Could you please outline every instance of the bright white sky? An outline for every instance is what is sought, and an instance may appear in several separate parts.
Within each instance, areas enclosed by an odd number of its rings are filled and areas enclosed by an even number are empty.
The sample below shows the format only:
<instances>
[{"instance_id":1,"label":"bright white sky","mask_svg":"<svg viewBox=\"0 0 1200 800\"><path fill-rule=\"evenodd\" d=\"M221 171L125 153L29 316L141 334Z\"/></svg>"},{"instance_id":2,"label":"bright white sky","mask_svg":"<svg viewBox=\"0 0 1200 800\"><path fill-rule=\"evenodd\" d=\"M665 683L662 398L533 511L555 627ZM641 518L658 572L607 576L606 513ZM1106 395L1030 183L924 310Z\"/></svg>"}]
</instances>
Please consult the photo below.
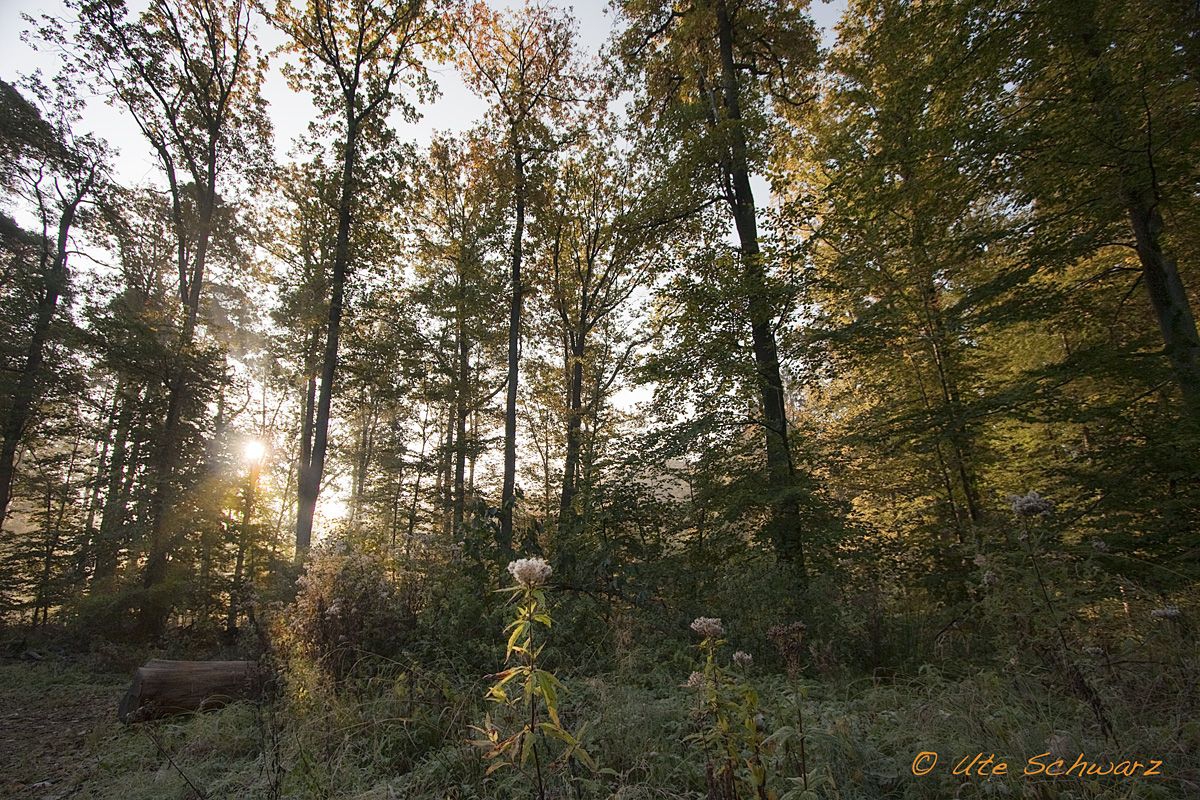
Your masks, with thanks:
<instances>
[{"instance_id":1,"label":"bright white sky","mask_svg":"<svg viewBox=\"0 0 1200 800\"><path fill-rule=\"evenodd\" d=\"M22 39L22 32L29 27L21 15L66 17L66 10L61 0L0 0L0 53L4 54L0 67L0 78L15 83L19 76L39 69L48 76L57 70L57 59L47 53L33 51ZM442 93L434 103L420 108L422 119L414 124L398 124L401 137L424 145L435 130L463 131L483 116L485 104L465 87L451 65L435 68L434 75ZM153 180L156 167L134 124L115 109L99 100L90 104L85 124L118 148L117 177L126 184L146 183ZM264 93L271 106L271 115L275 129L275 150L277 159L286 159L296 136L302 132L315 114L308 97L291 91L276 65L271 71ZM571 7L579 21L579 41L587 52L596 53L613 26L607 0L585 0L572 4L551 0L552 4ZM846 0L816 1L810 9L823 33L826 46L832 42L832 29L845 6ZM268 51L281 42L280 34L261 22L258 31L260 45ZM521 4L491 0L493 7L513 7ZM130 0L130 6L135 10L143 5L137 0Z\"/></svg>"}]
</instances>

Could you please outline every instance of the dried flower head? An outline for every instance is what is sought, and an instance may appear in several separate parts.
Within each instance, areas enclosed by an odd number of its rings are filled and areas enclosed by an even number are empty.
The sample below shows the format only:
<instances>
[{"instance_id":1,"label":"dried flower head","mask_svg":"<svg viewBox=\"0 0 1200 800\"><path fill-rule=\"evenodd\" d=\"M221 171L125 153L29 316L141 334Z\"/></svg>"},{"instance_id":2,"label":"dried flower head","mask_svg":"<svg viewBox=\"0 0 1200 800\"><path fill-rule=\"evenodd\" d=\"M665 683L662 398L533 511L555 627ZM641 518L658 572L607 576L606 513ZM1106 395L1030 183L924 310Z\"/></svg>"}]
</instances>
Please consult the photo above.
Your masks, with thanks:
<instances>
[{"instance_id":1,"label":"dried flower head","mask_svg":"<svg viewBox=\"0 0 1200 800\"><path fill-rule=\"evenodd\" d=\"M794 678L799 672L804 654L803 641L807 629L804 623L797 621L792 623L772 626L768 631L767 635L784 659L789 676Z\"/></svg>"},{"instance_id":2,"label":"dried flower head","mask_svg":"<svg viewBox=\"0 0 1200 800\"><path fill-rule=\"evenodd\" d=\"M1151 619L1175 619L1181 617L1181 612L1178 606L1172 605L1152 610L1150 613Z\"/></svg>"},{"instance_id":3,"label":"dried flower head","mask_svg":"<svg viewBox=\"0 0 1200 800\"><path fill-rule=\"evenodd\" d=\"M987 555L979 553L974 556L973 561L974 564L979 567L983 567L987 566L988 562Z\"/></svg>"},{"instance_id":4,"label":"dried flower head","mask_svg":"<svg viewBox=\"0 0 1200 800\"><path fill-rule=\"evenodd\" d=\"M999 579L995 572L991 570L987 570L982 577L982 583L986 586L994 586L999 583Z\"/></svg>"},{"instance_id":5,"label":"dried flower head","mask_svg":"<svg viewBox=\"0 0 1200 800\"><path fill-rule=\"evenodd\" d=\"M748 669L753 663L753 657L751 654L744 651L739 650L734 653L732 658L734 663L739 667L743 669Z\"/></svg>"},{"instance_id":6,"label":"dried flower head","mask_svg":"<svg viewBox=\"0 0 1200 800\"><path fill-rule=\"evenodd\" d=\"M691 630L703 637L707 639L717 638L725 634L720 618L698 617L690 625Z\"/></svg>"},{"instance_id":7,"label":"dried flower head","mask_svg":"<svg viewBox=\"0 0 1200 800\"><path fill-rule=\"evenodd\" d=\"M1100 657L1104 655L1104 649L1097 646L1087 646L1083 648L1083 653L1092 657Z\"/></svg>"},{"instance_id":8,"label":"dried flower head","mask_svg":"<svg viewBox=\"0 0 1200 800\"><path fill-rule=\"evenodd\" d=\"M1042 497L1034 490L1025 495L1014 495L1009 498L1012 511L1018 516L1023 517L1048 516L1053 510L1053 503L1049 500Z\"/></svg>"},{"instance_id":9,"label":"dried flower head","mask_svg":"<svg viewBox=\"0 0 1200 800\"><path fill-rule=\"evenodd\" d=\"M1095 538L1090 541L1092 548L1098 552L1103 553L1109 552L1109 547L1106 542L1097 538Z\"/></svg>"},{"instance_id":10,"label":"dried flower head","mask_svg":"<svg viewBox=\"0 0 1200 800\"><path fill-rule=\"evenodd\" d=\"M552 572L551 566L543 559L539 557L517 559L508 565L507 570L520 585L530 589L539 587L545 584Z\"/></svg>"},{"instance_id":11,"label":"dried flower head","mask_svg":"<svg viewBox=\"0 0 1200 800\"><path fill-rule=\"evenodd\" d=\"M704 673L697 671L693 671L689 676L683 687L697 690L704 688L706 680Z\"/></svg>"}]
</instances>

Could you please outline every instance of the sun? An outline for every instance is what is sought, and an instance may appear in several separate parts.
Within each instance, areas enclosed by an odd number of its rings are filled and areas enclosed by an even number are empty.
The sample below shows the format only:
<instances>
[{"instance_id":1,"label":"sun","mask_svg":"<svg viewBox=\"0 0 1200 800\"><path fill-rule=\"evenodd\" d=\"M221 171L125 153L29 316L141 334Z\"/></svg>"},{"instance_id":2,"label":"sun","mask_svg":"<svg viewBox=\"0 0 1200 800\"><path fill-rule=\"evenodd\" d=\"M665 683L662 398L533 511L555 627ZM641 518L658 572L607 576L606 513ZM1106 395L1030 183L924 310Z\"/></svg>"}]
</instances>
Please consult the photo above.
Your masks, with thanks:
<instances>
[{"instance_id":1,"label":"sun","mask_svg":"<svg viewBox=\"0 0 1200 800\"><path fill-rule=\"evenodd\" d=\"M248 439L243 447L243 457L247 462L256 463L261 462L266 452L266 447L264 443L257 439Z\"/></svg>"}]
</instances>

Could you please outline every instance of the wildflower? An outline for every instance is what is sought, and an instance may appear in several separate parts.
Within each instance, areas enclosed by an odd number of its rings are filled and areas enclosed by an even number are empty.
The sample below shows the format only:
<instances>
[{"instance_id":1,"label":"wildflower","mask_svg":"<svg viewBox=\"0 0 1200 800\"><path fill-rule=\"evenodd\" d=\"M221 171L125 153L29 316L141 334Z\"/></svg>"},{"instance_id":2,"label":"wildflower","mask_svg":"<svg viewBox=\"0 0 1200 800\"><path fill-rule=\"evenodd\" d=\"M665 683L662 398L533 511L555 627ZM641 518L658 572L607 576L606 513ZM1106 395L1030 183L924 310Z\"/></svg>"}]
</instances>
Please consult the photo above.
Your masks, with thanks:
<instances>
[{"instance_id":1,"label":"wildflower","mask_svg":"<svg viewBox=\"0 0 1200 800\"><path fill-rule=\"evenodd\" d=\"M520 585L528 589L537 588L545 584L552 572L552 568L544 559L537 557L517 559L508 565L507 570Z\"/></svg>"},{"instance_id":2,"label":"wildflower","mask_svg":"<svg viewBox=\"0 0 1200 800\"><path fill-rule=\"evenodd\" d=\"M982 581L985 586L993 586L999 583L999 577L991 570L987 570L982 577Z\"/></svg>"},{"instance_id":3,"label":"wildflower","mask_svg":"<svg viewBox=\"0 0 1200 800\"><path fill-rule=\"evenodd\" d=\"M1181 617L1181 612L1178 606L1172 605L1152 610L1150 613L1151 619L1175 619Z\"/></svg>"},{"instance_id":4,"label":"wildflower","mask_svg":"<svg viewBox=\"0 0 1200 800\"><path fill-rule=\"evenodd\" d=\"M807 629L804 623L798 621L789 624L772 626L767 633L768 637L776 647L780 654L784 658L789 676L793 678L798 674L803 656L803 640Z\"/></svg>"},{"instance_id":5,"label":"wildflower","mask_svg":"<svg viewBox=\"0 0 1200 800\"><path fill-rule=\"evenodd\" d=\"M1092 548L1098 552L1103 553L1109 552L1109 547L1106 542L1097 538L1095 538L1090 541Z\"/></svg>"},{"instance_id":6,"label":"wildflower","mask_svg":"<svg viewBox=\"0 0 1200 800\"><path fill-rule=\"evenodd\" d=\"M1025 495L1014 495L1009 498L1013 513L1020 517L1048 516L1053 510L1053 503L1049 500L1042 497L1034 490Z\"/></svg>"},{"instance_id":7,"label":"wildflower","mask_svg":"<svg viewBox=\"0 0 1200 800\"><path fill-rule=\"evenodd\" d=\"M974 555L973 561L975 565L979 567L983 567L987 566L988 562L987 556L981 553Z\"/></svg>"},{"instance_id":8,"label":"wildflower","mask_svg":"<svg viewBox=\"0 0 1200 800\"><path fill-rule=\"evenodd\" d=\"M1087 655L1093 657L1099 657L1103 656L1104 652L1103 648L1096 646L1088 646L1083 648L1083 652Z\"/></svg>"},{"instance_id":9,"label":"wildflower","mask_svg":"<svg viewBox=\"0 0 1200 800\"><path fill-rule=\"evenodd\" d=\"M690 625L691 630L703 637L707 639L716 638L722 636L724 631L720 618L698 617Z\"/></svg>"},{"instance_id":10,"label":"wildflower","mask_svg":"<svg viewBox=\"0 0 1200 800\"><path fill-rule=\"evenodd\" d=\"M753 656L745 651L738 650L733 655L733 662L739 667L743 669L748 669L753 663Z\"/></svg>"},{"instance_id":11,"label":"wildflower","mask_svg":"<svg viewBox=\"0 0 1200 800\"><path fill-rule=\"evenodd\" d=\"M789 624L772 626L767 633L768 638L782 651L787 644L797 647L802 643L807 628L804 623L798 621Z\"/></svg>"},{"instance_id":12,"label":"wildflower","mask_svg":"<svg viewBox=\"0 0 1200 800\"><path fill-rule=\"evenodd\" d=\"M705 685L705 676L703 672L693 671L689 676L687 680L683 686L690 689L702 689Z\"/></svg>"}]
</instances>

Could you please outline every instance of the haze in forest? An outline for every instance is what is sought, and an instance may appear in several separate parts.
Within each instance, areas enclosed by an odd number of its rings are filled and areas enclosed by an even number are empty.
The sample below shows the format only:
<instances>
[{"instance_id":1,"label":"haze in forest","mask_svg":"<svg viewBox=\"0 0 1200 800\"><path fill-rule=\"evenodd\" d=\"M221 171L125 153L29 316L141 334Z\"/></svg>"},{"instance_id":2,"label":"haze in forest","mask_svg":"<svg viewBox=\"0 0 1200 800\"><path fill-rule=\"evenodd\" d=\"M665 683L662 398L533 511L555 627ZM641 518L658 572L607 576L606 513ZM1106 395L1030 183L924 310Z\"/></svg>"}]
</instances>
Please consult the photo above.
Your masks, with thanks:
<instances>
[{"instance_id":1,"label":"haze in forest","mask_svg":"<svg viewBox=\"0 0 1200 800\"><path fill-rule=\"evenodd\" d=\"M1200 7L1193 2L1066 0L614 0L609 5L416 0L65 0L3 6L0 22L0 474L0 695L17 747L0 749L0 792L21 796L343 798L679 798L785 800L1077 795L1128 800L1198 795L1196 592L1200 552L1200 272Z\"/></svg>"}]
</instances>

